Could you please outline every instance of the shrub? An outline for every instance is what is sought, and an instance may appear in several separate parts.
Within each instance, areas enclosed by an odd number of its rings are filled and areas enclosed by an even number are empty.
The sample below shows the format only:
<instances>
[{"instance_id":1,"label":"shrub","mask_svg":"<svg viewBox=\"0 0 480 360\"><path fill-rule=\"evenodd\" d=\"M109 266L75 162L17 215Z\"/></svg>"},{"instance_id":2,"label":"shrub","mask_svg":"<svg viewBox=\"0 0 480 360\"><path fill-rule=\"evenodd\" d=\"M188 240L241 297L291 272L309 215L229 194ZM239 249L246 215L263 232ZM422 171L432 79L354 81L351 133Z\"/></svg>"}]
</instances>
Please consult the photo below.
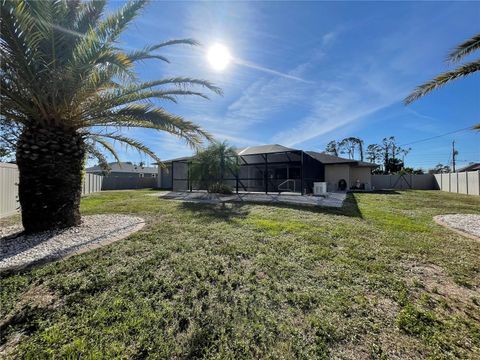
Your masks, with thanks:
<instances>
[{"instance_id":1,"label":"shrub","mask_svg":"<svg viewBox=\"0 0 480 360\"><path fill-rule=\"evenodd\" d=\"M224 184L217 182L210 185L209 186L207 190L208 190L209 193L230 194L234 193L233 192L232 189L228 186Z\"/></svg>"}]
</instances>

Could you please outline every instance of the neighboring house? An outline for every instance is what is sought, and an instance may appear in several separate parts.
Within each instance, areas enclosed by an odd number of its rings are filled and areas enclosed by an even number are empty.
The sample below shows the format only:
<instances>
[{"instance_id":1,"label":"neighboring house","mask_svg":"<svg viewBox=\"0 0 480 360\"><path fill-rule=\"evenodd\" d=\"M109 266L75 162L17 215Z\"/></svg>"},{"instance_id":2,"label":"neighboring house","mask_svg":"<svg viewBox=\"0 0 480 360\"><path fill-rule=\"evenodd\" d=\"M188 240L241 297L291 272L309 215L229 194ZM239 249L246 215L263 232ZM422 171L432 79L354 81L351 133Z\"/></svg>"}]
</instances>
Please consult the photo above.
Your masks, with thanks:
<instances>
[{"instance_id":1,"label":"neighboring house","mask_svg":"<svg viewBox=\"0 0 480 360\"><path fill-rule=\"evenodd\" d=\"M147 167L139 165L136 165L130 162L121 162L119 163L113 162L109 163L110 171L107 171L99 166L94 166L86 169L86 173L92 173L105 176L102 186L102 190L136 189L143 188L151 188L157 186L158 167Z\"/></svg>"},{"instance_id":2,"label":"neighboring house","mask_svg":"<svg viewBox=\"0 0 480 360\"><path fill-rule=\"evenodd\" d=\"M225 179L226 183L237 191L260 192L279 192L283 191L303 193L313 193L313 182L327 182L327 191L335 191L359 187L365 189L371 189L371 171L378 165L356 160L342 158L318 152L298 150L275 144L248 147L237 149L238 161L240 168L238 177L233 172ZM164 189L172 189L178 191L182 191L194 188L194 184L189 177L189 167L192 157L185 157L164 161L164 167L159 167L158 186Z\"/></svg>"},{"instance_id":3,"label":"neighboring house","mask_svg":"<svg viewBox=\"0 0 480 360\"><path fill-rule=\"evenodd\" d=\"M480 170L480 163L474 163L472 164L468 164L470 165L461 168L456 171L458 172L462 172L475 171Z\"/></svg>"},{"instance_id":4,"label":"neighboring house","mask_svg":"<svg viewBox=\"0 0 480 360\"><path fill-rule=\"evenodd\" d=\"M100 166L94 166L86 169L86 172L93 173L101 175L106 174L121 177L131 178L134 177L157 177L158 173L158 167L147 167L133 164L132 162L113 162L108 164L110 168L110 171L107 171Z\"/></svg>"}]
</instances>

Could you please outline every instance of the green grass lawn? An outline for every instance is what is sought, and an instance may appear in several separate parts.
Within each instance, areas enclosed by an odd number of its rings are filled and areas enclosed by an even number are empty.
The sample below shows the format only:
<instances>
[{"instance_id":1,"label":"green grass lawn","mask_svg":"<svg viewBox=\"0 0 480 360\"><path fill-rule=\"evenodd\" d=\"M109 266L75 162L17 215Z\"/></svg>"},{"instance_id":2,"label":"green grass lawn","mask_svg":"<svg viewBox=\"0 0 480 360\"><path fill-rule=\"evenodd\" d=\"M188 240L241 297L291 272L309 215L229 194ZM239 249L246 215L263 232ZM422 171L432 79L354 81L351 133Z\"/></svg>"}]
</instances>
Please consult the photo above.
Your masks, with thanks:
<instances>
[{"instance_id":1,"label":"green grass lawn","mask_svg":"<svg viewBox=\"0 0 480 360\"><path fill-rule=\"evenodd\" d=\"M140 232L104 248L1 278L0 341L3 353L19 358L95 359L99 358L230 359L295 359L338 358L353 359L480 358L480 242L460 236L437 225L432 220L433 215L451 213L480 213L480 198L432 191L413 191L350 195L343 209L324 209L246 204L213 205L181 203L144 195L149 191L106 192L82 199L83 215L114 212L139 215L147 219L147 226Z\"/></svg>"}]
</instances>

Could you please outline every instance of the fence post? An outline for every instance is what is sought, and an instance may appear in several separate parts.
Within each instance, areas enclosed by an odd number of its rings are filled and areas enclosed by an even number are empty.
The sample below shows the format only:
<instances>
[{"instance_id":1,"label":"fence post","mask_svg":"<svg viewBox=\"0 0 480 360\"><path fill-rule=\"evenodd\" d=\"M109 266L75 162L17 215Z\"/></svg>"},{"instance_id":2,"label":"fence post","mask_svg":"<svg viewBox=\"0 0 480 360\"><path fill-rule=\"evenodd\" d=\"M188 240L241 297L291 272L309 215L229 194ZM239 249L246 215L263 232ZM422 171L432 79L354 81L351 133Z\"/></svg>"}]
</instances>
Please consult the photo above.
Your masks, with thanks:
<instances>
[{"instance_id":1,"label":"fence post","mask_svg":"<svg viewBox=\"0 0 480 360\"><path fill-rule=\"evenodd\" d=\"M459 193L459 174L460 173L456 172L456 192Z\"/></svg>"},{"instance_id":2,"label":"fence post","mask_svg":"<svg viewBox=\"0 0 480 360\"><path fill-rule=\"evenodd\" d=\"M477 170L477 174L478 184L477 183L478 187L477 189L478 191L478 195L480 195L480 170Z\"/></svg>"}]
</instances>

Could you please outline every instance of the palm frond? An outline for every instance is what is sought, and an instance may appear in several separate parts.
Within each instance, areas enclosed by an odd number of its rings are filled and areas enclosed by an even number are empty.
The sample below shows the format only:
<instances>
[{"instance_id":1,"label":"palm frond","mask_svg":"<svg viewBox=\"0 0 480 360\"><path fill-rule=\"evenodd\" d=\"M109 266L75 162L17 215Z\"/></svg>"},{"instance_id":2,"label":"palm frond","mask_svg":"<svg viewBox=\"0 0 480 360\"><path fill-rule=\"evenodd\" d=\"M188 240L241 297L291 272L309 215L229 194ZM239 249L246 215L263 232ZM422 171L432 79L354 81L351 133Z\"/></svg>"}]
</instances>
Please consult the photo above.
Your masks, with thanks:
<instances>
[{"instance_id":1,"label":"palm frond","mask_svg":"<svg viewBox=\"0 0 480 360\"><path fill-rule=\"evenodd\" d=\"M104 139L102 138L102 134L90 134L90 136L89 136L94 142L99 144L113 156L116 162L120 163L120 159L118 154L113 145Z\"/></svg>"},{"instance_id":2,"label":"palm frond","mask_svg":"<svg viewBox=\"0 0 480 360\"><path fill-rule=\"evenodd\" d=\"M187 90L172 89L162 90L150 90L130 93L128 90L125 95L124 89L117 89L114 91L100 94L91 99L91 104L86 103L83 115L87 115L94 117L98 114L103 114L106 110L118 108L120 106L129 104L135 102L144 100L148 101L154 99L171 101L172 102L177 103L177 96L198 96L205 99L209 99L205 94L198 92Z\"/></svg>"},{"instance_id":3,"label":"palm frond","mask_svg":"<svg viewBox=\"0 0 480 360\"><path fill-rule=\"evenodd\" d=\"M152 54L152 52L159 49L163 47L180 44L184 44L188 45L195 46L199 45L199 42L193 39L175 39L173 40L166 41L159 44L147 46L141 50L137 50L126 54L127 57L133 62L141 60L150 59L159 59L168 63L170 62L166 57L156 54Z\"/></svg>"},{"instance_id":4,"label":"palm frond","mask_svg":"<svg viewBox=\"0 0 480 360\"><path fill-rule=\"evenodd\" d=\"M476 124L473 126L474 131L475 130L479 130L480 132L480 123Z\"/></svg>"},{"instance_id":5,"label":"palm frond","mask_svg":"<svg viewBox=\"0 0 480 360\"><path fill-rule=\"evenodd\" d=\"M131 92L135 92L159 86L172 84L180 87L181 88L186 89L193 86L197 86L204 87L212 91L217 94L222 95L223 93L222 89L214 85L208 80L184 77L176 77L174 78L170 78L152 81L146 82L137 85L133 85L129 88Z\"/></svg>"},{"instance_id":6,"label":"palm frond","mask_svg":"<svg viewBox=\"0 0 480 360\"><path fill-rule=\"evenodd\" d=\"M104 133L102 134L98 134L99 137L103 137L117 141L127 146L127 147L131 147L135 149L141 153L143 153L149 156L157 162L161 162L160 158L148 147L135 139L118 134L114 133Z\"/></svg>"},{"instance_id":7,"label":"palm frond","mask_svg":"<svg viewBox=\"0 0 480 360\"><path fill-rule=\"evenodd\" d=\"M465 56L479 49L480 49L480 33L475 35L471 38L460 44L449 54L447 60L450 62L457 62L460 60Z\"/></svg>"},{"instance_id":8,"label":"palm frond","mask_svg":"<svg viewBox=\"0 0 480 360\"><path fill-rule=\"evenodd\" d=\"M169 113L163 109L157 108L151 105L132 104L118 110L103 114L103 116L93 119L86 125L91 126L116 127L120 126L127 127L137 127L148 128L167 132L185 140L188 145L196 149L203 143L203 139L209 141L213 139L211 135L199 126L178 116Z\"/></svg>"},{"instance_id":9,"label":"palm frond","mask_svg":"<svg viewBox=\"0 0 480 360\"><path fill-rule=\"evenodd\" d=\"M480 60L478 60L462 65L453 71L449 71L438 76L432 80L422 85L417 87L411 94L404 99L404 103L407 105L420 98L432 91L458 78L463 77L480 70Z\"/></svg>"},{"instance_id":10,"label":"palm frond","mask_svg":"<svg viewBox=\"0 0 480 360\"><path fill-rule=\"evenodd\" d=\"M96 148L94 144L88 143L86 145L86 152L93 157L96 158L101 168L106 170L110 170L110 165L109 167L108 161L104 155L100 150Z\"/></svg>"}]
</instances>

